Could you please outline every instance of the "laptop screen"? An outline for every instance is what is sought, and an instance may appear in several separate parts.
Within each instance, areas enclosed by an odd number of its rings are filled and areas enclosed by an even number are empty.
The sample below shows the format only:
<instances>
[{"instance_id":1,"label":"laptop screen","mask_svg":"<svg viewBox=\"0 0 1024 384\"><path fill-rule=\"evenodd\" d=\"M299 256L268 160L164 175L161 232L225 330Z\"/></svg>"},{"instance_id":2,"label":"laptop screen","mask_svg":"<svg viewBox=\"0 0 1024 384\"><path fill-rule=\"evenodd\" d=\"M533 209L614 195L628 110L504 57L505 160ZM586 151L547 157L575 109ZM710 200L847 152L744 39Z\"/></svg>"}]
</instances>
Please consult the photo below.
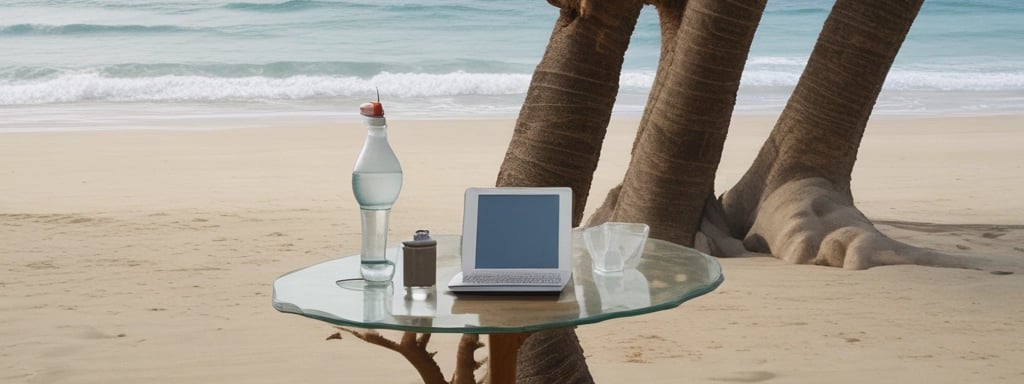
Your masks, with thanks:
<instances>
[{"instance_id":1,"label":"laptop screen","mask_svg":"<svg viewBox=\"0 0 1024 384\"><path fill-rule=\"evenodd\" d=\"M478 202L476 256L476 268L483 269L535 268L552 269L559 267L559 196L554 194L550 195L497 195L480 195Z\"/></svg>"}]
</instances>

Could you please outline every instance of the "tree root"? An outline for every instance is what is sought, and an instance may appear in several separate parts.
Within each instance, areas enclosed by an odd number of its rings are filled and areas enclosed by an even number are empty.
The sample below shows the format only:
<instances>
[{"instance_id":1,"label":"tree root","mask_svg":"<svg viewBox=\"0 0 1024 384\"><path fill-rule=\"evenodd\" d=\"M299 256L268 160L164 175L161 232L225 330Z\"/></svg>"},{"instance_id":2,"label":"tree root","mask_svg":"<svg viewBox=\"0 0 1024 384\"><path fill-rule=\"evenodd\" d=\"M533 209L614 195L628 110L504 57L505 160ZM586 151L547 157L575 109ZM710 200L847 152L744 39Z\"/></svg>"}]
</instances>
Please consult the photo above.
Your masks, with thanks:
<instances>
[{"instance_id":1,"label":"tree root","mask_svg":"<svg viewBox=\"0 0 1024 384\"><path fill-rule=\"evenodd\" d=\"M725 215L721 202L712 196L707 199L701 221L700 229L695 235L694 248L702 252L719 257L736 257L769 256L769 254L759 253L746 249L742 241L730 235L728 221Z\"/></svg>"},{"instance_id":2,"label":"tree root","mask_svg":"<svg viewBox=\"0 0 1024 384\"><path fill-rule=\"evenodd\" d=\"M763 198L756 208L755 215L730 214L726 217L753 217L753 223L742 239L743 249L756 252L769 253L781 259L800 264L814 264L856 269L863 269L885 265L909 264L944 267L982 269L986 266L984 260L958 255L952 255L925 248L915 247L892 239L883 234L854 206L851 199L837 191L828 180L820 178L808 178L787 182ZM712 251L726 251L725 253L736 253L735 240L730 236L723 236L725 225L705 218L709 230L705 232Z\"/></svg>"},{"instance_id":3,"label":"tree root","mask_svg":"<svg viewBox=\"0 0 1024 384\"><path fill-rule=\"evenodd\" d=\"M400 342L393 341L372 330L362 332L342 327L335 327L369 343L381 346L400 353L414 366L426 384L476 384L474 372L483 365L484 361L475 361L474 352L484 345L479 342L479 335L473 334L464 334L459 344L455 371L450 382L446 380L440 368L434 359L435 352L428 352L426 348L431 336L430 332L419 334L412 332L405 332ZM327 337L327 340L342 339L341 333L337 332Z\"/></svg>"}]
</instances>

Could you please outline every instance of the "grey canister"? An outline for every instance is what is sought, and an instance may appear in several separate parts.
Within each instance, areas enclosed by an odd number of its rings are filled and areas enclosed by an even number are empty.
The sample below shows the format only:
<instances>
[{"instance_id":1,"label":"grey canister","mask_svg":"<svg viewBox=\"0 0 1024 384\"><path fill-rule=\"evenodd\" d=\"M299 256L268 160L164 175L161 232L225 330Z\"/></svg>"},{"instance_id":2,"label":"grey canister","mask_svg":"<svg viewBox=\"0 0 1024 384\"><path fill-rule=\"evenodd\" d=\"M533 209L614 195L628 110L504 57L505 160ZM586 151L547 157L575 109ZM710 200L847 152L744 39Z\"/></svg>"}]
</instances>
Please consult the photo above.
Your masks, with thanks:
<instances>
[{"instance_id":1,"label":"grey canister","mask_svg":"<svg viewBox=\"0 0 1024 384\"><path fill-rule=\"evenodd\" d=\"M417 230L412 241L403 241L403 285L406 287L430 287L436 284L437 245L436 240L431 239L428 230Z\"/></svg>"}]
</instances>

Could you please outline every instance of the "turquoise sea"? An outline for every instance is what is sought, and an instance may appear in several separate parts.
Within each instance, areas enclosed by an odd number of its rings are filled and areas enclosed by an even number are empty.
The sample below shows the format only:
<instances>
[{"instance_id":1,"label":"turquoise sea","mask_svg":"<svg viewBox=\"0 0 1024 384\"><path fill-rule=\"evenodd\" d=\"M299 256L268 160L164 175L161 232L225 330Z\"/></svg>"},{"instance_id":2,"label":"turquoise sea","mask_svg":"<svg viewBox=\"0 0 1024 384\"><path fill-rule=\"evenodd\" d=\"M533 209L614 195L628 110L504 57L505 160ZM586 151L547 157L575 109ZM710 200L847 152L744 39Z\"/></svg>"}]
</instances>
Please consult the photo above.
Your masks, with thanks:
<instances>
[{"instance_id":1,"label":"turquoise sea","mask_svg":"<svg viewBox=\"0 0 1024 384\"><path fill-rule=\"evenodd\" d=\"M532 70L542 54L559 10L542 1L457 0L432 2L347 0L5 0L0 9L0 132L49 130L228 127L296 121L356 119L358 103L374 98L378 88L391 119L514 117L524 97ZM892 70L876 108L876 115L975 115L1024 112L1024 0L927 0ZM780 112L804 65L832 2L819 0L771 0L764 15L743 78L736 113L773 114ZM649 6L644 12L629 48L616 110L620 116L640 113L657 63L659 36L655 11Z\"/></svg>"}]
</instances>

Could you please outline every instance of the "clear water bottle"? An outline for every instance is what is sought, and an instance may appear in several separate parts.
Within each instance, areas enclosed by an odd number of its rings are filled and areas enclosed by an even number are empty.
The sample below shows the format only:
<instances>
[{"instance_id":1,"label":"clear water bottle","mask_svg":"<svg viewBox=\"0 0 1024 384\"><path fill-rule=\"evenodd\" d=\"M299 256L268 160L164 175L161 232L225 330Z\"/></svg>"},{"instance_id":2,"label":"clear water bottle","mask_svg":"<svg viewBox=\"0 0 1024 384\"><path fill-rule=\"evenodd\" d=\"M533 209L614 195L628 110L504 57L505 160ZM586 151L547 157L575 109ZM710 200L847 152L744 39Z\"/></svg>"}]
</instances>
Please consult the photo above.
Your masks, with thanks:
<instances>
[{"instance_id":1,"label":"clear water bottle","mask_svg":"<svg viewBox=\"0 0 1024 384\"><path fill-rule=\"evenodd\" d=\"M386 255L388 224L391 207L399 195L402 184L402 171L399 161L387 140L386 123L382 106L379 101L360 105L360 112L365 118L367 129L367 137L352 173L352 186L354 195L361 208L362 242L361 249L361 274L367 282L390 282L395 272L394 260L389 260Z\"/></svg>"}]
</instances>

